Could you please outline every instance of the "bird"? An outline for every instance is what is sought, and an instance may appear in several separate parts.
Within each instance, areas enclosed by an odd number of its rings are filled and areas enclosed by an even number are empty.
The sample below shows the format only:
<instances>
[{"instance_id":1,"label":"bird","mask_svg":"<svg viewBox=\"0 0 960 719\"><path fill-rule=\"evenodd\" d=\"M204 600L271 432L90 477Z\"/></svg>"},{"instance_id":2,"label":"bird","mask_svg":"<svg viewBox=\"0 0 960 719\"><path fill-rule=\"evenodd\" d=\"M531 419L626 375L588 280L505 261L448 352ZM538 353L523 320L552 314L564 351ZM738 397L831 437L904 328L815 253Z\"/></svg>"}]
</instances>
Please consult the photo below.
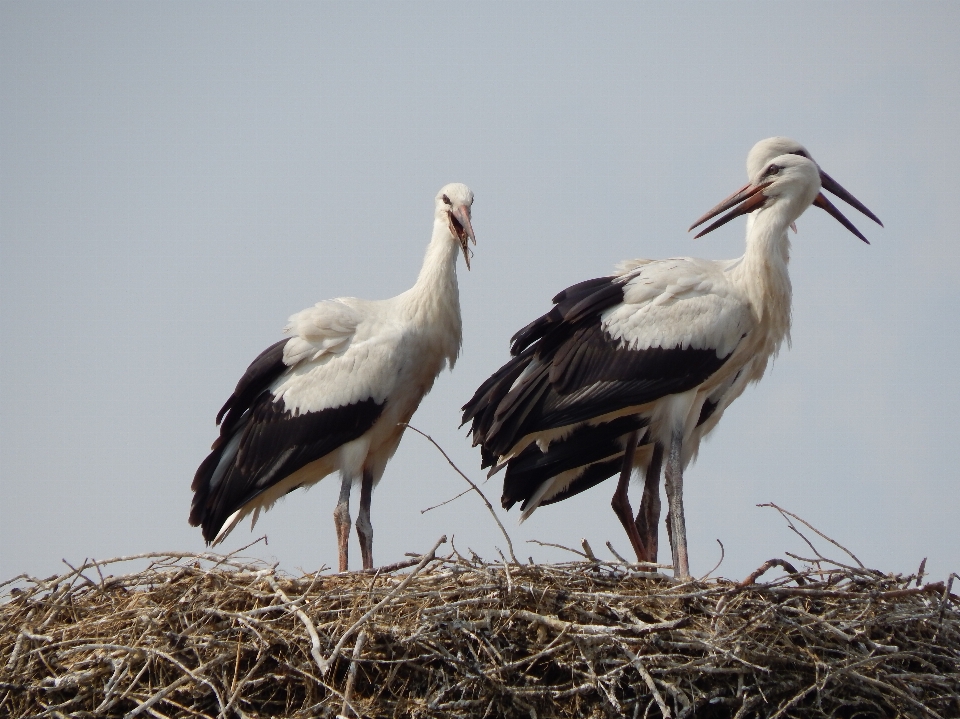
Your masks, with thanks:
<instances>
[{"instance_id":1,"label":"bird","mask_svg":"<svg viewBox=\"0 0 960 719\"><path fill-rule=\"evenodd\" d=\"M469 243L477 244L472 224L473 192L462 183L445 185L436 195L432 236L417 280L409 290L390 299L375 300L341 297L320 302L291 316L283 332L288 336L267 348L251 363L215 419L221 430L208 455L196 470L189 523L200 527L207 544L219 544L241 520L252 513L252 524L281 497L298 488L313 485L327 475L339 470L341 481L339 500L334 513L338 542L339 571L347 572L350 525L349 499L353 483L360 483L360 505L356 523L364 570L373 568L370 510L372 492L398 446L407 423L445 366L454 367L463 341L456 266L461 251L468 271L472 252Z\"/></svg>"},{"instance_id":2,"label":"bird","mask_svg":"<svg viewBox=\"0 0 960 719\"><path fill-rule=\"evenodd\" d=\"M662 462L669 509L667 525L676 576L690 576L682 495L683 471L696 455L702 438L714 428L728 405L750 384L759 380L789 334L792 291L788 271L790 245L787 230L812 203L826 211L864 242L868 240L820 191L826 189L882 225L876 216L820 168L802 145L788 138L776 137L757 142L747 157L749 183L701 217L691 229L729 209L728 213L696 236L702 236L740 215L747 214L746 252L739 259L719 261L683 257L660 260L637 259L621 263L614 274L577 283L553 297L554 308L516 333L511 340L511 359L480 386L463 409L463 417L491 475L506 468L501 504L506 510L521 501L522 522L540 506L567 499L619 473L620 479L611 503L640 562L656 562L660 475ZM626 491L634 468L645 478L639 514L634 519Z\"/></svg>"}]
</instances>

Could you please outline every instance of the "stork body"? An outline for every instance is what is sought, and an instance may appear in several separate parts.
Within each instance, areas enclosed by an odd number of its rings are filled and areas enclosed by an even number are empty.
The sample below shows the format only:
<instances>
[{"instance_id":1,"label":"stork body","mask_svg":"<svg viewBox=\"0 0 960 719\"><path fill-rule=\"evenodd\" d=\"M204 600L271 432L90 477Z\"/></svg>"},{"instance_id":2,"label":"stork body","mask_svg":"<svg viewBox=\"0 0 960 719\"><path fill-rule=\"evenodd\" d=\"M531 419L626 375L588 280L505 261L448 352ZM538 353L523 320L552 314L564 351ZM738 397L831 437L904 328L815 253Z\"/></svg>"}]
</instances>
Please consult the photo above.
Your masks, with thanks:
<instances>
[{"instance_id":1,"label":"stork body","mask_svg":"<svg viewBox=\"0 0 960 719\"><path fill-rule=\"evenodd\" d=\"M371 493L399 444L406 424L444 366L454 366L461 344L461 320L456 269L457 253L462 250L469 269L468 241L474 238L470 218L473 195L465 185L446 185L437 196L433 233L418 279L411 289L391 299L373 301L346 297L321 302L292 316L284 330L290 337L269 347L251 364L217 417L221 434L195 475L190 523L202 527L206 542L218 543L247 515L253 514L253 522L279 498L297 488L311 485L336 470L341 474L340 499L334 514L337 529L340 571L346 571L350 525L349 498L353 482L360 482L361 493L357 527L364 568L372 568L372 527L370 515Z\"/></svg>"},{"instance_id":2,"label":"stork body","mask_svg":"<svg viewBox=\"0 0 960 719\"><path fill-rule=\"evenodd\" d=\"M506 470L502 502L505 509L521 501L524 520L541 505L566 499L620 472L620 481L612 503L640 561L656 560L660 466L665 461L665 483L669 507L668 526L675 570L680 577L689 574L682 497L683 471L697 453L701 439L714 428L726 407L752 382L758 381L790 332L791 285L787 269L790 247L786 229L815 201L837 217L836 207L820 204L821 172L799 144L773 137L752 149L747 168L757 164L751 183L703 218L740 205L708 231L739 214L748 214L746 252L739 259L720 261L686 258L635 260L622 264L616 274L571 286L554 298L555 308L513 336L513 358L479 388L464 410L464 421L472 421L473 441L482 447L484 465ZM635 466L646 476L639 516L634 520L627 496L628 480ZM800 151L781 153L785 142L791 143ZM850 196L831 179L831 186Z\"/></svg>"}]
</instances>

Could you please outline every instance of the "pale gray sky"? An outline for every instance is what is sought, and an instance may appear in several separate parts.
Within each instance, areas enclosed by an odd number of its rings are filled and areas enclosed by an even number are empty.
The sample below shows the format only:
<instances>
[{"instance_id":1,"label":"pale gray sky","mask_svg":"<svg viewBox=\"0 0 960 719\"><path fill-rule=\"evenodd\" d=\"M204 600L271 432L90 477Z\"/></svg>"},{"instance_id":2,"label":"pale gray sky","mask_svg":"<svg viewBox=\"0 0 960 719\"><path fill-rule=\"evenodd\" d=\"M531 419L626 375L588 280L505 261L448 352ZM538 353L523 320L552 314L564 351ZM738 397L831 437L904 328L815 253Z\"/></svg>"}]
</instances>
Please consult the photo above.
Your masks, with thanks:
<instances>
[{"instance_id":1,"label":"pale gray sky","mask_svg":"<svg viewBox=\"0 0 960 719\"><path fill-rule=\"evenodd\" d=\"M462 360L439 380L413 419L479 481L479 456L458 428L459 408L507 356L509 335L548 308L550 296L571 283L607 273L621 258L690 255L723 258L743 253L742 219L696 242L684 230L695 218L745 181L744 156L754 141L779 133L804 142L825 169L885 220L883 230L851 209L848 214L873 243L868 248L816 208L800 219L791 268L794 290L793 345L727 413L685 478L692 572L706 573L727 546L721 574L739 578L769 557L808 550L762 502L774 501L803 516L881 569L910 572L925 555L936 577L960 569L960 339L960 242L955 215L960 188L960 5L953 3L58 3L2 2L0 17L0 579L23 571L49 575L67 561L159 550L203 550L200 531L187 525L191 478L216 434L214 416L250 360L277 338L289 314L334 296L387 297L411 286L429 238L434 194L445 182L464 181L474 190L477 245L472 273L459 266L465 333ZM422 516L420 512L466 486L427 442L408 433L373 498L375 560L382 564L425 549L443 532L490 559L505 543L480 501L471 495ZM253 534L239 526L223 546L229 552L266 532L270 543L250 551L292 570L335 564L334 506L339 482L331 477L309 492L294 492L263 518ZM629 545L608 504L615 486L610 482L515 525L519 512L500 513L521 555L547 561L565 556L524 541ZM497 505L500 479L484 486Z\"/></svg>"}]
</instances>

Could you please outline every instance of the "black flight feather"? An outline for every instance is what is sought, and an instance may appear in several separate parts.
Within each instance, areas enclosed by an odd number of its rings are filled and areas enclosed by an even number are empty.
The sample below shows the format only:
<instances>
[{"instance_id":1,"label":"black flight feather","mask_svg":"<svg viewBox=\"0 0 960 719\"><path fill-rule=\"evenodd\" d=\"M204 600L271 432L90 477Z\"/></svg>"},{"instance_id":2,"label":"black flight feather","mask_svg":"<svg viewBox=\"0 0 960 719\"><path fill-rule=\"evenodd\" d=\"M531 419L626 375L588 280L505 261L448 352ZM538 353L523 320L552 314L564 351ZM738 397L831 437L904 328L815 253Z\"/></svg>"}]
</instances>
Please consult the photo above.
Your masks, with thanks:
<instances>
[{"instance_id":1,"label":"black flight feather","mask_svg":"<svg viewBox=\"0 0 960 719\"><path fill-rule=\"evenodd\" d=\"M506 454L514 444L528 434L567 426L694 388L717 371L729 356L720 359L713 349L649 348L635 350L621 345L606 334L597 318L592 326L579 328L549 357L536 359L543 364L497 402L496 421L482 432L481 442L498 455Z\"/></svg>"},{"instance_id":2,"label":"black flight feather","mask_svg":"<svg viewBox=\"0 0 960 719\"><path fill-rule=\"evenodd\" d=\"M385 403L378 404L371 398L345 406L295 414L287 410L282 399L276 399L266 390L234 432L240 433L239 444L233 456L226 456L225 449L229 448L234 437L230 437L201 464L194 481L195 494L189 522L194 526L202 525L204 539L209 542L215 538L229 516L287 476L360 436L372 426L382 412ZM222 472L216 472L222 460L227 463Z\"/></svg>"},{"instance_id":3,"label":"black flight feather","mask_svg":"<svg viewBox=\"0 0 960 719\"><path fill-rule=\"evenodd\" d=\"M595 278L569 287L553 297L554 308L513 335L511 350L514 357L484 382L464 408L463 422L472 421L473 442L481 446L483 467L491 466L526 435L579 423L695 388L721 368L732 353L721 359L713 348L651 347L637 350L610 336L601 326L602 312L622 302L626 277ZM502 500L505 507L529 500L541 484L564 471L584 466L583 473L546 505L590 488L620 471L623 450L617 442L624 434L646 424L648 419L632 415L595 427L578 427L567 439L553 442L544 454L533 444L508 463ZM706 421L717 405L706 402L699 422Z\"/></svg>"},{"instance_id":4,"label":"black flight feather","mask_svg":"<svg viewBox=\"0 0 960 719\"><path fill-rule=\"evenodd\" d=\"M288 340L282 340L267 348L249 366L217 416L220 433L209 454L198 467L191 487L194 493L189 520L192 526L203 526L203 537L209 542L214 539L228 517L235 511L287 476L366 432L381 414L384 405L376 403L372 398L346 406L296 414L286 410L283 400L274 398L269 388L288 368L283 362L283 348Z\"/></svg>"},{"instance_id":5,"label":"black flight feather","mask_svg":"<svg viewBox=\"0 0 960 719\"><path fill-rule=\"evenodd\" d=\"M585 425L576 429L566 438L552 442L544 453L534 442L508 464L504 480L502 506L507 510L517 502L523 502L523 509L542 484L562 472L618 455L622 458L623 445L620 439L625 435L647 425L647 419L633 414L598 426Z\"/></svg>"},{"instance_id":6,"label":"black flight feather","mask_svg":"<svg viewBox=\"0 0 960 719\"><path fill-rule=\"evenodd\" d=\"M262 352L249 366L238 382L233 393L220 410L216 418L216 424L220 425L224 420L222 431L229 432L231 427L252 404L259 394L287 369L283 362L283 349L289 338L275 343Z\"/></svg>"},{"instance_id":7,"label":"black flight feather","mask_svg":"<svg viewBox=\"0 0 960 719\"><path fill-rule=\"evenodd\" d=\"M623 456L606 461L595 463L586 467L581 475L563 490L540 504L544 506L562 501L589 489L616 475L622 470Z\"/></svg>"}]
</instances>

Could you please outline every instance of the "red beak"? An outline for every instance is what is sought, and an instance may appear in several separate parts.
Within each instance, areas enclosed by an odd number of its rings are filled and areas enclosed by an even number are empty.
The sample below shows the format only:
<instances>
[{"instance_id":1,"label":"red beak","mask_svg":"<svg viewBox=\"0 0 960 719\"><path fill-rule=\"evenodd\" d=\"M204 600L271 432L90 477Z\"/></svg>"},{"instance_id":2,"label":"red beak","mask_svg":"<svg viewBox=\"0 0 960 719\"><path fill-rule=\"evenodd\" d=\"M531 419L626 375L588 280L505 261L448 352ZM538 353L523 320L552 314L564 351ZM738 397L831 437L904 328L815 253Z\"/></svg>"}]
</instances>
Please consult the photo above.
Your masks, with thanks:
<instances>
[{"instance_id":1,"label":"red beak","mask_svg":"<svg viewBox=\"0 0 960 719\"><path fill-rule=\"evenodd\" d=\"M710 225L694 237L698 238L729 222L736 217L749 213L761 207L768 198L762 192L772 183L766 182L759 185L748 184L725 199L698 219L688 230L689 231L733 206L734 209Z\"/></svg>"},{"instance_id":2,"label":"red beak","mask_svg":"<svg viewBox=\"0 0 960 719\"><path fill-rule=\"evenodd\" d=\"M753 211L761 207L766 199L762 192L771 182L755 186L748 184L724 200L701 217L690 227L689 231L731 207L736 208L694 236L698 238L725 224L736 217ZM821 170L821 186L836 195L875 221L882 226L882 222L865 206L831 177ZM870 244L866 237L820 192L812 204L827 212L852 233L864 242Z\"/></svg>"}]
</instances>

